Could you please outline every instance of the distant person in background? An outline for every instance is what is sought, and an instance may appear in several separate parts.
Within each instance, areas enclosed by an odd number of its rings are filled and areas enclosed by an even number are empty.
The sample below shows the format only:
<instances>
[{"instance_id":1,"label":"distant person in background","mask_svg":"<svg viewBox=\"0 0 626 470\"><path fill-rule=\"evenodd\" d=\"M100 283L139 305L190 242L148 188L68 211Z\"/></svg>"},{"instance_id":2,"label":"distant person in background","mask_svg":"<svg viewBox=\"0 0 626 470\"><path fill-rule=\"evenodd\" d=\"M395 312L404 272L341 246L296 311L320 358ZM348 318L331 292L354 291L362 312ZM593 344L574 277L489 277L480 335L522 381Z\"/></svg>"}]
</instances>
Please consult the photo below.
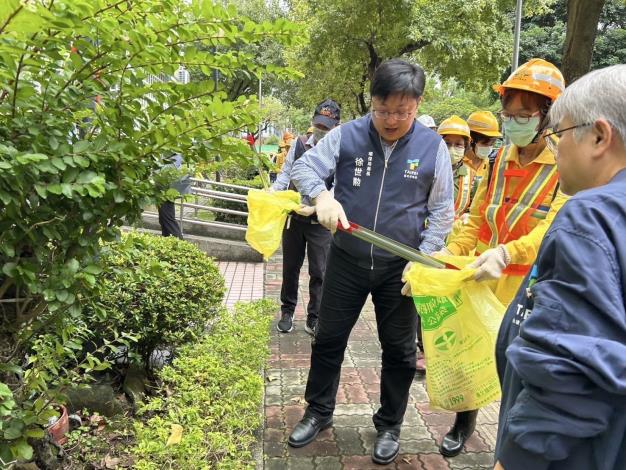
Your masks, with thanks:
<instances>
[{"instance_id":1,"label":"distant person in background","mask_svg":"<svg viewBox=\"0 0 626 470\"><path fill-rule=\"evenodd\" d=\"M437 126L434 119L430 116L424 114L417 118L417 122L431 129L432 130L437 131Z\"/></svg>"},{"instance_id":2,"label":"distant person in background","mask_svg":"<svg viewBox=\"0 0 626 470\"><path fill-rule=\"evenodd\" d=\"M469 116L467 121L471 132L471 145L465 157L465 164L469 166L475 173L474 182L471 195L472 199L483 178L488 177L490 159L493 155L494 162L498 151L494 147L496 141L502 137L497 119L495 115L488 111L476 111Z\"/></svg>"},{"instance_id":3,"label":"distant person in background","mask_svg":"<svg viewBox=\"0 0 626 470\"><path fill-rule=\"evenodd\" d=\"M174 201L164 201L158 208L158 218L163 237L172 236L183 240L182 231L176 219L175 206ZM189 175L186 175L172 183L171 188L176 190L182 195L190 193L191 182ZM174 154L169 160L170 163L166 164L163 168L174 168L178 170L182 169L183 158L181 154Z\"/></svg>"},{"instance_id":4,"label":"distant person in background","mask_svg":"<svg viewBox=\"0 0 626 470\"><path fill-rule=\"evenodd\" d=\"M315 214L303 215L294 212L289 218L282 235L283 261L283 280L281 290L281 318L277 325L278 332L287 333L293 331L293 319L298 297L299 277L306 253L309 266L309 303L307 307L307 317L304 329L308 334L313 335L316 327L320 307L322 286L326 267L326 259L331 240L331 232L320 224ZM291 174L294 163L308 150L313 148L329 131L340 124L340 107L335 101L327 99L316 107L312 120L312 133L310 137L302 136L295 139L283 166L283 170L271 188L276 191L289 189L298 191L291 181ZM329 191L333 185L333 177L326 180L326 187Z\"/></svg>"},{"instance_id":5,"label":"distant person in background","mask_svg":"<svg viewBox=\"0 0 626 470\"><path fill-rule=\"evenodd\" d=\"M281 140L279 144L279 152L276 156L276 166L279 174L281 171L290 149L294 138L294 135L287 130L283 135Z\"/></svg>"},{"instance_id":6,"label":"distant person in background","mask_svg":"<svg viewBox=\"0 0 626 470\"><path fill-rule=\"evenodd\" d=\"M312 126L307 129L306 134L307 139L311 137L315 131L315 127Z\"/></svg>"}]
</instances>

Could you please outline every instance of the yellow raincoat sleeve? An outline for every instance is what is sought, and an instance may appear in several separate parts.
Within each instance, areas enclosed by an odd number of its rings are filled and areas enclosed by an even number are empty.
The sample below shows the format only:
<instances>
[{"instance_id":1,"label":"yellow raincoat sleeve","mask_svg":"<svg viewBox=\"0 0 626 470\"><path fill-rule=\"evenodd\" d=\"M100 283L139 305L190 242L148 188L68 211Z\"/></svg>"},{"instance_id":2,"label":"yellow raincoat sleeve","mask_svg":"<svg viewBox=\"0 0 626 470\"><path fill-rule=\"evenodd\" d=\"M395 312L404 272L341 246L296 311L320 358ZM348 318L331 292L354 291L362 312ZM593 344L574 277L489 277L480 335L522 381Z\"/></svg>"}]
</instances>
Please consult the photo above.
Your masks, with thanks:
<instances>
[{"instance_id":1,"label":"yellow raincoat sleeve","mask_svg":"<svg viewBox=\"0 0 626 470\"><path fill-rule=\"evenodd\" d=\"M483 177L476 191L476 193L470 207L469 217L466 224L463 225L461 230L451 236L448 242L447 248L454 256L468 256L475 248L477 244L479 229L483 222L483 218L480 212L480 208L486 196L488 181L488 177Z\"/></svg>"},{"instance_id":2,"label":"yellow raincoat sleeve","mask_svg":"<svg viewBox=\"0 0 626 470\"><path fill-rule=\"evenodd\" d=\"M511 258L511 264L529 265L535 262L538 252L544 236L552 223L557 213L570 197L559 191L551 204L545 219L532 229L528 234L506 244L504 244Z\"/></svg>"}]
</instances>

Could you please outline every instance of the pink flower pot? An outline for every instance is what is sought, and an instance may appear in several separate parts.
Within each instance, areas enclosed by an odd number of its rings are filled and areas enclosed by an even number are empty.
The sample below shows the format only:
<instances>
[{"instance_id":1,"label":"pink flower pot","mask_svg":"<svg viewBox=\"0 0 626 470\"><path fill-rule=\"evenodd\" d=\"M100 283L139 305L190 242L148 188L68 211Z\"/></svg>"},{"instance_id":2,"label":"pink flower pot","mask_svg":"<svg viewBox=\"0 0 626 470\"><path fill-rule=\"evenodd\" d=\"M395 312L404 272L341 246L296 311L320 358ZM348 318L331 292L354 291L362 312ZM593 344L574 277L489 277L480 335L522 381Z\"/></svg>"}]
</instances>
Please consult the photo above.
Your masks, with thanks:
<instances>
[{"instance_id":1,"label":"pink flower pot","mask_svg":"<svg viewBox=\"0 0 626 470\"><path fill-rule=\"evenodd\" d=\"M47 427L47 430L54 442L60 445L66 444L67 440L66 434L69 432L69 422L67 410L63 405L59 405L59 409L61 410L61 416L51 425Z\"/></svg>"}]
</instances>

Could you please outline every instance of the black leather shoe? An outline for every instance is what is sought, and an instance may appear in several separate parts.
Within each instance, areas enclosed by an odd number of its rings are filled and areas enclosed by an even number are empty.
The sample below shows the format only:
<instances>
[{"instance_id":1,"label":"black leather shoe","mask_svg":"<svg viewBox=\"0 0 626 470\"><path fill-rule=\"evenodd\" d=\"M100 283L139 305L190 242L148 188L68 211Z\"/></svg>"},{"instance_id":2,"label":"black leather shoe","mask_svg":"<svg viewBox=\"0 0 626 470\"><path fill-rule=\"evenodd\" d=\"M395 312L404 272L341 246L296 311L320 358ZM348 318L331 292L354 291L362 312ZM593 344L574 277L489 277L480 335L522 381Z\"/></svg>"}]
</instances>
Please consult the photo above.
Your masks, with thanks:
<instances>
[{"instance_id":1,"label":"black leather shoe","mask_svg":"<svg viewBox=\"0 0 626 470\"><path fill-rule=\"evenodd\" d=\"M474 410L457 413L453 428L444 436L440 449L440 453L446 457L452 457L456 456L461 452L466 441L472 434L475 429L476 421L478 410Z\"/></svg>"},{"instance_id":2,"label":"black leather shoe","mask_svg":"<svg viewBox=\"0 0 626 470\"><path fill-rule=\"evenodd\" d=\"M399 435L397 432L389 431L379 431L377 436L372 455L372 459L374 463L382 465L389 464L397 457L400 447L399 442Z\"/></svg>"},{"instance_id":3,"label":"black leather shoe","mask_svg":"<svg viewBox=\"0 0 626 470\"><path fill-rule=\"evenodd\" d=\"M297 448L305 446L314 440L321 431L331 426L332 426L332 417L325 419L312 416L305 416L294 428L288 439L288 444L293 447Z\"/></svg>"}]
</instances>

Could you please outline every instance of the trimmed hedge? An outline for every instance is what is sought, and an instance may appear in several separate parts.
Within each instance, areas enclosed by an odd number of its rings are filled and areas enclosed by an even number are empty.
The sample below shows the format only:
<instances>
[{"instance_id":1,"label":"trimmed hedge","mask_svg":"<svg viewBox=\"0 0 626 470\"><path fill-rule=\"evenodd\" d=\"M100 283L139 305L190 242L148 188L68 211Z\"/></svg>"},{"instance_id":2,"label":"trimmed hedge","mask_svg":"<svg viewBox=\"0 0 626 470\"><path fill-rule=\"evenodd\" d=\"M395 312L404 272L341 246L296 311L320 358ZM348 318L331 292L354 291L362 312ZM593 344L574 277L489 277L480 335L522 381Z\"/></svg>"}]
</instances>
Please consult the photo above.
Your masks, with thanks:
<instances>
[{"instance_id":1,"label":"trimmed hedge","mask_svg":"<svg viewBox=\"0 0 626 470\"><path fill-rule=\"evenodd\" d=\"M262 423L262 413L258 413L263 399L264 385L260 370L264 367L269 356L269 328L276 305L267 299L251 303L237 304L233 312L224 311L210 333L199 342L182 348L173 364L159 372L165 393L153 399L139 411L152 417L136 425L136 445L132 452L136 458L135 468L139 470L153 470L165 468L198 469L252 469L256 467L251 448L258 438L254 435ZM179 444L166 446L172 424L182 425L182 439Z\"/></svg>"},{"instance_id":2,"label":"trimmed hedge","mask_svg":"<svg viewBox=\"0 0 626 470\"><path fill-rule=\"evenodd\" d=\"M104 245L102 252L102 263L104 270L100 277L100 286L97 300L92 304L90 314L84 315L89 327L99 338L114 341L122 334L135 338L135 342L130 343L131 353L136 353L146 365L151 352L158 346L174 346L199 339L211 320L220 310L225 288L223 279L215 262L191 243L172 237L163 237L137 232L124 233L121 242Z\"/></svg>"}]
</instances>

